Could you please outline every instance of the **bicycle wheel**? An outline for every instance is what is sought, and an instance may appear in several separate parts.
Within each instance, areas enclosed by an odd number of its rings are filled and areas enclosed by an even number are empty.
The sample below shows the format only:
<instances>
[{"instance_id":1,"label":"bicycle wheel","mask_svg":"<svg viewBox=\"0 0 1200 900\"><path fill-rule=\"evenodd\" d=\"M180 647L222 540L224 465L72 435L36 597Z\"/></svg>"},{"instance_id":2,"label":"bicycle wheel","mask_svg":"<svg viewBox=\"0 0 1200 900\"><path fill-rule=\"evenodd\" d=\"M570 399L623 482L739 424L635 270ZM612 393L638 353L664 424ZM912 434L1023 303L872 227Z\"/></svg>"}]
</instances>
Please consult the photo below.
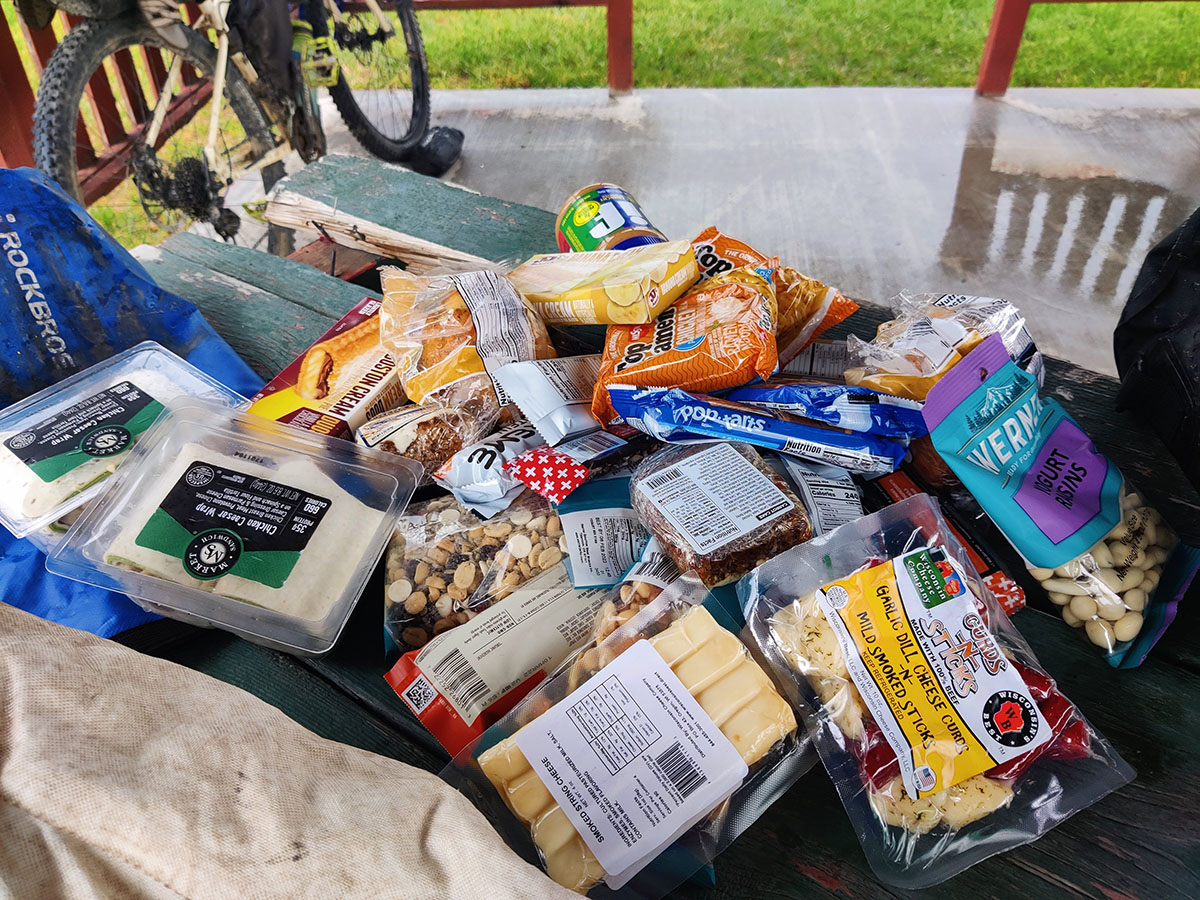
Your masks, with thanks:
<instances>
[{"instance_id":1,"label":"bicycle wheel","mask_svg":"<svg viewBox=\"0 0 1200 900\"><path fill-rule=\"evenodd\" d=\"M368 151L385 160L402 161L424 137L429 127L430 103L426 57L415 13L409 0L379 0L390 28L384 29L374 12L330 12L337 0L307 0L306 13L316 37L330 37L340 70L338 80L329 90L343 120L352 134Z\"/></svg>"},{"instance_id":2,"label":"bicycle wheel","mask_svg":"<svg viewBox=\"0 0 1200 900\"><path fill-rule=\"evenodd\" d=\"M93 214L106 228L134 241L146 238L145 222L172 233L194 220L210 221L222 238L236 231L237 214L223 208L221 199L231 179L212 171L203 154L209 123L209 105L202 86L212 78L217 49L197 32L187 28L188 47L183 53L185 73L193 66L196 77L177 94L178 108L170 114L155 149L142 142L153 114L153 99L139 100L140 109L125 108L122 126L131 129L131 137L124 146L126 179L93 208ZM56 49L43 74L36 101L34 119L34 162L79 201L84 202L78 162L79 138L88 135L84 101L85 90L94 75L114 81L119 65L115 55L141 47L156 55L159 49L167 51L166 67L175 53L149 26L136 17L104 21L86 20L70 30ZM236 175L276 146L269 123L251 89L233 65L226 72L224 108L216 148L223 169ZM153 98L150 57L142 53L121 55L119 63L143 85L140 97Z\"/></svg>"}]
</instances>

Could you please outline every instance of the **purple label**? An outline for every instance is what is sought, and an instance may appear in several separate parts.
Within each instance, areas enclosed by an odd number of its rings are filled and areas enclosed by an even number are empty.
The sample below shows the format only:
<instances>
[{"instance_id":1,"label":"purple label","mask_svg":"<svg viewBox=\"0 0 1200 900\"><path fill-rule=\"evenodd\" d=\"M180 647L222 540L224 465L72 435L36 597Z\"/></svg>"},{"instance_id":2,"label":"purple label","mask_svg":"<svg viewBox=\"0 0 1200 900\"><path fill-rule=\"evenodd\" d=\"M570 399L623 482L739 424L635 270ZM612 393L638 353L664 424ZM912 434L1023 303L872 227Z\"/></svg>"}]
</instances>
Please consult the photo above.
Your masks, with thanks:
<instances>
[{"instance_id":1,"label":"purple label","mask_svg":"<svg viewBox=\"0 0 1200 900\"><path fill-rule=\"evenodd\" d=\"M1095 451L1091 441L1072 421L1064 418L1047 438L1032 467L1028 470L1014 499L1052 543L1057 544L1075 533L1099 514L1101 507L1101 493L1108 469L1107 460Z\"/></svg>"}]
</instances>

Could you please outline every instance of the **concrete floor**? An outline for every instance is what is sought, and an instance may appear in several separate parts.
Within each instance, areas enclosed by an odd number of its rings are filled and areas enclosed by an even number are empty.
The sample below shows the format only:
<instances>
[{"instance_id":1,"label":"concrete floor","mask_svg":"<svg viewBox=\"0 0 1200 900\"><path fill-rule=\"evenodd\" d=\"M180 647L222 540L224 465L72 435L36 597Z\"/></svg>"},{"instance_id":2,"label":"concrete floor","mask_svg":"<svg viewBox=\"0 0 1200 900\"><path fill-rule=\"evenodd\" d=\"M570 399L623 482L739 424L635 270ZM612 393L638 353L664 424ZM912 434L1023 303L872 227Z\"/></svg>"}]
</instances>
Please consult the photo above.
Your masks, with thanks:
<instances>
[{"instance_id":1,"label":"concrete floor","mask_svg":"<svg viewBox=\"0 0 1200 900\"><path fill-rule=\"evenodd\" d=\"M1045 351L1112 374L1111 333L1145 252L1200 204L1200 91L1133 89L1105 90L1021 89L1002 99L979 99L968 89L816 88L812 89L648 89L614 102L603 90L452 91L433 94L434 123L458 126L467 134L463 159L448 178L482 193L555 210L579 187L595 181L613 181L632 191L651 220L670 237L688 238L710 223L859 298L884 303L902 288L1008 297L1025 311L1031 331ZM325 118L332 152L362 152L329 106Z\"/></svg>"}]
</instances>

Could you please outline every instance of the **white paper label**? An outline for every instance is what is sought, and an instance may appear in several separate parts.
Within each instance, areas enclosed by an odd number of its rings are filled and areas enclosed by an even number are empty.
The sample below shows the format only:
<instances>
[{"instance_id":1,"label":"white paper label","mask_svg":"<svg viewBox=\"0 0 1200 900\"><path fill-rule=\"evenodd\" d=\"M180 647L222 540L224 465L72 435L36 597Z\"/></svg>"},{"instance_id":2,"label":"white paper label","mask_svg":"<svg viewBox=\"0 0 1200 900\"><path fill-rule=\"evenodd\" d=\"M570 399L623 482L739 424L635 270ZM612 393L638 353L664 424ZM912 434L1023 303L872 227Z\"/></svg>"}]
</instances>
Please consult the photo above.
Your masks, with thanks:
<instances>
[{"instance_id":1,"label":"white paper label","mask_svg":"<svg viewBox=\"0 0 1200 900\"><path fill-rule=\"evenodd\" d=\"M577 690L517 733L515 742L606 872L609 887L618 888L740 786L749 770L740 755L648 642L640 640Z\"/></svg>"},{"instance_id":2,"label":"white paper label","mask_svg":"<svg viewBox=\"0 0 1200 900\"><path fill-rule=\"evenodd\" d=\"M597 460L626 445L625 440L608 432L598 430L592 433L561 443L555 449L582 464Z\"/></svg>"},{"instance_id":3,"label":"white paper label","mask_svg":"<svg viewBox=\"0 0 1200 900\"><path fill-rule=\"evenodd\" d=\"M851 365L846 341L818 340L806 347L783 368L784 373L822 378L840 382L844 381L844 371Z\"/></svg>"},{"instance_id":4,"label":"white paper label","mask_svg":"<svg viewBox=\"0 0 1200 900\"><path fill-rule=\"evenodd\" d=\"M659 539L652 536L643 550L640 558L622 579L623 583L646 583L665 589L679 579L683 574L665 552Z\"/></svg>"},{"instance_id":5,"label":"white paper label","mask_svg":"<svg viewBox=\"0 0 1200 900\"><path fill-rule=\"evenodd\" d=\"M720 443L643 479L637 487L647 498L678 530L697 553L706 553L723 546L761 527L794 508L794 503L766 476L729 444Z\"/></svg>"},{"instance_id":6,"label":"white paper label","mask_svg":"<svg viewBox=\"0 0 1200 900\"><path fill-rule=\"evenodd\" d=\"M798 487L813 524L814 536L821 535L863 516L864 512L858 492L849 472L841 468L810 463L782 455L782 461L790 477Z\"/></svg>"},{"instance_id":7,"label":"white paper label","mask_svg":"<svg viewBox=\"0 0 1200 900\"><path fill-rule=\"evenodd\" d=\"M533 359L536 349L534 339L524 305L520 296L508 281L496 273L487 270L450 276L471 314L476 333L476 347L502 407L512 402L494 373L503 366L518 361Z\"/></svg>"},{"instance_id":8,"label":"white paper label","mask_svg":"<svg viewBox=\"0 0 1200 900\"><path fill-rule=\"evenodd\" d=\"M435 690L443 695L464 722L473 723L484 710L539 671L550 672L590 637L596 613L608 593L605 588L573 589L563 566L557 566L535 578L466 623L441 634L420 651L415 662Z\"/></svg>"},{"instance_id":9,"label":"white paper label","mask_svg":"<svg viewBox=\"0 0 1200 900\"><path fill-rule=\"evenodd\" d=\"M534 365L544 378L545 382L556 395L561 403L585 403L590 406L594 387L598 379L601 360L601 354L533 361Z\"/></svg>"},{"instance_id":10,"label":"white paper label","mask_svg":"<svg viewBox=\"0 0 1200 900\"><path fill-rule=\"evenodd\" d=\"M639 556L650 535L631 508L608 508L572 511L559 514L566 539L575 586L610 586L617 583Z\"/></svg>"}]
</instances>

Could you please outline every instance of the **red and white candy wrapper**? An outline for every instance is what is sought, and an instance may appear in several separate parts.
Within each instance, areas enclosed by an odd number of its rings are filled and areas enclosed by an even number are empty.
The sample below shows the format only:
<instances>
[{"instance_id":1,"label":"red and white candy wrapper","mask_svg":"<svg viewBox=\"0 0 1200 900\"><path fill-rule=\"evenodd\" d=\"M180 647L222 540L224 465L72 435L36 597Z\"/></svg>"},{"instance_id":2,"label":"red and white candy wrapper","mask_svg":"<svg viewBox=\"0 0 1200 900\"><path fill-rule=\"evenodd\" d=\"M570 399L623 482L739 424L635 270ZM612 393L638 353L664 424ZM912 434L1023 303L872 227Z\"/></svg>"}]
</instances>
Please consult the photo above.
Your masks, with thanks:
<instances>
[{"instance_id":1,"label":"red and white candy wrapper","mask_svg":"<svg viewBox=\"0 0 1200 900\"><path fill-rule=\"evenodd\" d=\"M565 453L550 447L537 447L526 451L504 464L504 470L553 503L560 503L589 477L590 471L587 466Z\"/></svg>"}]
</instances>

